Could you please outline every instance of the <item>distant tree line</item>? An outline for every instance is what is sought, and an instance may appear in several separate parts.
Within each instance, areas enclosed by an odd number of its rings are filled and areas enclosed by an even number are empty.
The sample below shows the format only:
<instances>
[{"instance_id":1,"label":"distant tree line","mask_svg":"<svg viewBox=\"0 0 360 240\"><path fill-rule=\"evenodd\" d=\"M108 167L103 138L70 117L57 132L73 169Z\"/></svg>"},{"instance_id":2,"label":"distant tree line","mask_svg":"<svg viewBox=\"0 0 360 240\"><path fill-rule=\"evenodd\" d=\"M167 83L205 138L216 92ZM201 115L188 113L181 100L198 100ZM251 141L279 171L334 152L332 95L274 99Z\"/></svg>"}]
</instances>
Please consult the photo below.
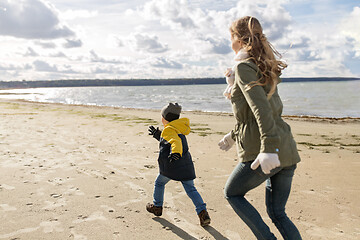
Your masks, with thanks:
<instances>
[{"instance_id":1,"label":"distant tree line","mask_svg":"<svg viewBox=\"0 0 360 240\"><path fill-rule=\"evenodd\" d=\"M0 89L28 88L35 88L58 87L81 87L104 86L136 86L159 85L180 85L203 84L226 84L225 78L190 78L182 79L184 78L178 79L113 79L87 79L65 80L50 80L28 81L25 80L21 81L0 81ZM345 81L360 80L360 78L335 78L282 78L282 82L295 82L318 81Z\"/></svg>"},{"instance_id":2,"label":"distant tree line","mask_svg":"<svg viewBox=\"0 0 360 240\"><path fill-rule=\"evenodd\" d=\"M119 80L103 79L63 80L52 80L30 81L0 81L0 89L19 88L34 88L57 87L80 87L103 86L136 86L159 85L179 85L202 84L222 84L226 83L225 78L190 78L186 79L123 79Z\"/></svg>"}]
</instances>

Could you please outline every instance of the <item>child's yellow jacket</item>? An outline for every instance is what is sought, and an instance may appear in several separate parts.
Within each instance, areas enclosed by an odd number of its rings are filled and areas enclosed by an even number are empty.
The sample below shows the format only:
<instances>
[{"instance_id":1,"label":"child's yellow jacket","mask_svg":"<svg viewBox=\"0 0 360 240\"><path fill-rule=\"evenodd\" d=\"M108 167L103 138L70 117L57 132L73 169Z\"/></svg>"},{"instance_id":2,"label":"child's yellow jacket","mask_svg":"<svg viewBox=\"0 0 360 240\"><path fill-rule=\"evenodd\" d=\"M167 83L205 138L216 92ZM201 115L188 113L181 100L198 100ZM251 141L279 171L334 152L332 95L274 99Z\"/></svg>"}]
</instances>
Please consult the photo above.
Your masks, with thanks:
<instances>
[{"instance_id":1,"label":"child's yellow jacket","mask_svg":"<svg viewBox=\"0 0 360 240\"><path fill-rule=\"evenodd\" d=\"M160 137L164 139L166 141L171 144L171 152L169 153L179 153L182 157L183 150L181 137L180 139L179 134L186 135L190 134L190 126L189 119L187 118L181 118L176 120L172 121L167 124L162 132Z\"/></svg>"},{"instance_id":2,"label":"child's yellow jacket","mask_svg":"<svg viewBox=\"0 0 360 240\"><path fill-rule=\"evenodd\" d=\"M191 180L195 179L195 171L191 155L189 151L188 144L185 135L188 135L190 132L190 123L188 118L182 118L169 122L165 127L160 136L160 149L158 161L159 165L160 174L161 174L174 180L182 181ZM178 153L181 155L181 159L171 162L169 160L169 155L172 153Z\"/></svg>"}]
</instances>

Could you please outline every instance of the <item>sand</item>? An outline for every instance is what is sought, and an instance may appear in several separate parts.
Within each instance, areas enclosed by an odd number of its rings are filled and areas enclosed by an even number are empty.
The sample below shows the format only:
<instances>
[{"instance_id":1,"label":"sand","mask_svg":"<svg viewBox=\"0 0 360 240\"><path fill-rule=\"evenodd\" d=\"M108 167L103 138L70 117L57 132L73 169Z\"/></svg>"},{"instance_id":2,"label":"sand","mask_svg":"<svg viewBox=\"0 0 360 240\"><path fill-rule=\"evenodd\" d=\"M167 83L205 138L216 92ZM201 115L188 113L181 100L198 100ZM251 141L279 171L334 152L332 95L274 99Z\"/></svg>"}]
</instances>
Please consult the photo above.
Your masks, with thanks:
<instances>
[{"instance_id":1,"label":"sand","mask_svg":"<svg viewBox=\"0 0 360 240\"><path fill-rule=\"evenodd\" d=\"M211 226L202 229L191 201L186 195L180 183L171 181L166 187L164 211L162 217L155 217L145 210L146 203L152 201L153 185L158 172L157 162L158 142L147 134L148 125L160 125L159 111L36 103L0 99L0 239L191 239L255 239L251 232L232 209L223 196L223 187L234 166L238 163L235 148L223 153L217 146L218 141L232 128L235 122L231 114L187 112L182 115L191 119L193 132L187 137L195 165L197 177L195 184L206 203L212 220ZM304 239L360 239L360 119L346 119L340 120L286 117L286 121L291 125L302 159L295 173L292 190L287 206L287 213L299 229ZM265 189L263 185L248 193L247 197L258 210L278 238L283 239L266 214L265 205Z\"/></svg>"}]
</instances>

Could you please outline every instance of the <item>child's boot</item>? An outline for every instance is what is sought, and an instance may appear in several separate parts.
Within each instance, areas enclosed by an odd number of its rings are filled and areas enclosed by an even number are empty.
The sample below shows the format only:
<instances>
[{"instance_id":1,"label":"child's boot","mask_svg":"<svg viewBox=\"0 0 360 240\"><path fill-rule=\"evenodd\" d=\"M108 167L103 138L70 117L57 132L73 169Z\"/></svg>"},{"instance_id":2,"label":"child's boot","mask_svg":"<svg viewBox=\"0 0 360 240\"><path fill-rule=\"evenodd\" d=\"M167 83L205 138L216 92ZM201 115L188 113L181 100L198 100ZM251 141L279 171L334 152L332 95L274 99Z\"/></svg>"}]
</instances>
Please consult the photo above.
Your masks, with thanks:
<instances>
[{"instance_id":1,"label":"child's boot","mask_svg":"<svg viewBox=\"0 0 360 240\"><path fill-rule=\"evenodd\" d=\"M198 215L200 220L200 225L203 227L208 226L210 224L211 220L207 211L206 210L202 210Z\"/></svg>"},{"instance_id":2,"label":"child's boot","mask_svg":"<svg viewBox=\"0 0 360 240\"><path fill-rule=\"evenodd\" d=\"M154 214L156 216L160 216L162 215L162 211L163 207L155 206L155 205L151 203L147 203L146 208L147 211Z\"/></svg>"}]
</instances>

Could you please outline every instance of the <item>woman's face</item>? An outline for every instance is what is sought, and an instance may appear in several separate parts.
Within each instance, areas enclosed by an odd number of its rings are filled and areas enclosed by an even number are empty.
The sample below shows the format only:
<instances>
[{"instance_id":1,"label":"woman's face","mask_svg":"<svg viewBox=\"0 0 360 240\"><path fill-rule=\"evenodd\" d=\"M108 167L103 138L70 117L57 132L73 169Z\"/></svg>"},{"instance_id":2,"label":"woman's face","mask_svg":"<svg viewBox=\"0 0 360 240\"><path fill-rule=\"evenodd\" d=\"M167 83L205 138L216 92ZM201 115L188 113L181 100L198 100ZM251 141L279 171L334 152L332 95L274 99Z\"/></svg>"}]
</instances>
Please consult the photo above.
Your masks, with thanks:
<instances>
[{"instance_id":1,"label":"woman's face","mask_svg":"<svg viewBox=\"0 0 360 240\"><path fill-rule=\"evenodd\" d=\"M240 41L240 40L234 38L234 37L231 33L231 46L233 50L236 54L238 53L242 46L241 42Z\"/></svg>"}]
</instances>

